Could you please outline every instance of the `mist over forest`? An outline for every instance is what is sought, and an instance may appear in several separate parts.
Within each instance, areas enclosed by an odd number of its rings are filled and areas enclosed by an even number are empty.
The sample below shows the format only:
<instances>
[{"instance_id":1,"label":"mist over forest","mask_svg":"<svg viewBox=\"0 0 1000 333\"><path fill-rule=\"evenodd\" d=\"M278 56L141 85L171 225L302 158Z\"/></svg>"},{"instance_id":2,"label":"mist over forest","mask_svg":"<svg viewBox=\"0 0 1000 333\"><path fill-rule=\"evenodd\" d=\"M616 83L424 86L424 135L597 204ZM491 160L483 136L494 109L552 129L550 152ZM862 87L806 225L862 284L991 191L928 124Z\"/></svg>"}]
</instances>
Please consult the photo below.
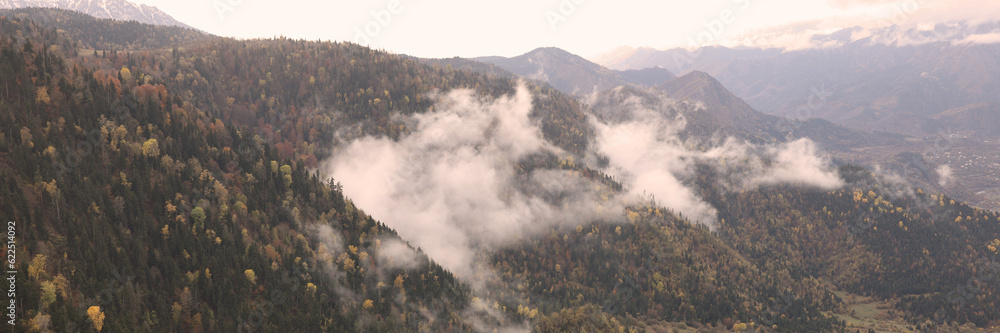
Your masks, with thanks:
<instances>
[{"instance_id":1,"label":"mist over forest","mask_svg":"<svg viewBox=\"0 0 1000 333\"><path fill-rule=\"evenodd\" d=\"M55 2L48 8L34 8L26 1L0 1L0 218L8 221L5 332L499 332L828 332L883 331L990 332L1000 328L1000 232L997 117L997 23L969 18L941 24L923 8L906 12L918 25L900 21L833 29L809 22L763 31L737 48L714 44L684 49L620 48L591 60L556 47L541 47L515 57L425 58L358 43L291 38L233 38L198 30L155 7L116 0L89 3ZM367 18L381 29L367 38L391 42L417 3L383 3ZM555 31L586 21L593 12L586 3L568 2L549 9L563 17ZM822 4L843 11L896 4L835 1ZM753 2L740 0L723 9L740 18L753 14ZM256 9L226 3L233 18ZM940 16L965 14L956 7L941 7Z\"/></svg>"}]
</instances>

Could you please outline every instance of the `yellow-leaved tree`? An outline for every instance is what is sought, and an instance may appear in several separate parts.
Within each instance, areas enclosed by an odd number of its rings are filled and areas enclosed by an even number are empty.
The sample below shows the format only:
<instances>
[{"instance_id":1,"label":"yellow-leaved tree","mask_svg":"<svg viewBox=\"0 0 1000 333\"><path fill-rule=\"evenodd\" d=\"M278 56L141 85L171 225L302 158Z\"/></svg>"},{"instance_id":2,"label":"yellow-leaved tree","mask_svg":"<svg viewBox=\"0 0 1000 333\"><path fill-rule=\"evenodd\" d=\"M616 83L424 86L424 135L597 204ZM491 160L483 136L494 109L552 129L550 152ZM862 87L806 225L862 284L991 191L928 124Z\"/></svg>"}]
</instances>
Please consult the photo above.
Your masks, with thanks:
<instances>
[{"instance_id":1,"label":"yellow-leaved tree","mask_svg":"<svg viewBox=\"0 0 1000 333\"><path fill-rule=\"evenodd\" d=\"M55 178L50 182L42 182L43 188L45 192L49 193L52 200L56 208L57 216L61 216L60 208L59 203L60 202L59 198L61 198L61 193L56 183Z\"/></svg>"},{"instance_id":2,"label":"yellow-leaved tree","mask_svg":"<svg viewBox=\"0 0 1000 333\"><path fill-rule=\"evenodd\" d=\"M41 284L40 307L43 309L47 309L49 305L53 303L56 299L56 289L55 285L51 282L47 281L43 281Z\"/></svg>"},{"instance_id":3,"label":"yellow-leaved tree","mask_svg":"<svg viewBox=\"0 0 1000 333\"><path fill-rule=\"evenodd\" d=\"M142 152L144 156L151 157L158 157L160 153L158 146L158 141L155 139L149 139L143 143L142 148Z\"/></svg>"},{"instance_id":4,"label":"yellow-leaved tree","mask_svg":"<svg viewBox=\"0 0 1000 333\"><path fill-rule=\"evenodd\" d=\"M38 87L36 93L36 102L44 104L48 104L50 102L50 98L48 92L47 94L48 87L42 86L43 87Z\"/></svg>"},{"instance_id":5,"label":"yellow-leaved tree","mask_svg":"<svg viewBox=\"0 0 1000 333\"><path fill-rule=\"evenodd\" d=\"M247 269L244 273L247 279L250 283L255 285L256 283L256 276L255 272L251 269Z\"/></svg>"},{"instance_id":6,"label":"yellow-leaved tree","mask_svg":"<svg viewBox=\"0 0 1000 333\"><path fill-rule=\"evenodd\" d=\"M132 75L130 70L126 67L123 67L120 71L119 73L121 77L123 82L132 80Z\"/></svg>"},{"instance_id":7,"label":"yellow-leaved tree","mask_svg":"<svg viewBox=\"0 0 1000 333\"><path fill-rule=\"evenodd\" d=\"M29 264L28 273L30 278L35 279L39 278L40 273L44 272L45 267L47 262L47 256L42 254L36 254Z\"/></svg>"},{"instance_id":8,"label":"yellow-leaved tree","mask_svg":"<svg viewBox=\"0 0 1000 333\"><path fill-rule=\"evenodd\" d=\"M105 316L101 310L99 306L92 306L88 308L87 313L94 327L97 331L101 331L103 327L103 323Z\"/></svg>"}]
</instances>

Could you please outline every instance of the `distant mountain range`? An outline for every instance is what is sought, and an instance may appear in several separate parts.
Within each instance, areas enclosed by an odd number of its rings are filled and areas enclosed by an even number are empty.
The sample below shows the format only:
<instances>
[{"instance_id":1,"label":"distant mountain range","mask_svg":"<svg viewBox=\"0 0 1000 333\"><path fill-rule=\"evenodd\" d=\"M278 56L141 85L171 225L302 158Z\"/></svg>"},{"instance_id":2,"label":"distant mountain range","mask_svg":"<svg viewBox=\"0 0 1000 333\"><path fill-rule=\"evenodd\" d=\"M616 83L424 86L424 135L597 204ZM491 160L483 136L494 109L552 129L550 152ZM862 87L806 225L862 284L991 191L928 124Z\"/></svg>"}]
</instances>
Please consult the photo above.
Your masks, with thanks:
<instances>
[{"instance_id":1,"label":"distant mountain range","mask_svg":"<svg viewBox=\"0 0 1000 333\"><path fill-rule=\"evenodd\" d=\"M673 79L677 77L675 74L664 68L660 67L652 67L648 68L632 70L616 71L623 79L632 83L647 86L657 86Z\"/></svg>"},{"instance_id":2,"label":"distant mountain range","mask_svg":"<svg viewBox=\"0 0 1000 333\"><path fill-rule=\"evenodd\" d=\"M528 62L545 70L544 82L514 77L513 68L458 58L423 60L348 43L215 37L188 29L102 19L62 9L0 9L0 213L21 241L12 310L23 315L12 322L31 331L186 332L279 331L308 332L396 331L685 332L1000 331L1000 286L995 281L1000 245L1000 213L970 207L932 184L966 196L961 183L974 184L961 166L980 163L959 160L941 172L923 158L958 160L964 156L901 151L921 138L850 129L822 119L790 120L757 111L704 70L672 78L662 68L620 73L547 48ZM917 164L915 173L900 173L923 190L914 189L890 175L843 163L879 159ZM997 111L988 104L950 110L948 116L984 117ZM806 136L829 150L840 166L831 166ZM581 89L573 97L552 86L572 87L578 78Z\"/></svg>"},{"instance_id":3,"label":"distant mountain range","mask_svg":"<svg viewBox=\"0 0 1000 333\"><path fill-rule=\"evenodd\" d=\"M155 7L122 0L0 0L0 9L11 9L33 7L59 8L84 13L95 17L125 21L133 20L142 23L166 26L174 26L186 28L193 28L177 20Z\"/></svg>"},{"instance_id":4,"label":"distant mountain range","mask_svg":"<svg viewBox=\"0 0 1000 333\"><path fill-rule=\"evenodd\" d=\"M644 69L637 71L614 71L594 63L584 58L561 49L549 47L536 49L520 56L510 58L502 57L483 57L471 59L478 61L496 65L516 75L545 82L564 92L579 95L585 95L610 89L622 85L633 84L649 86L654 86L674 78L674 74L668 70L661 68Z\"/></svg>"},{"instance_id":5,"label":"distant mountain range","mask_svg":"<svg viewBox=\"0 0 1000 333\"><path fill-rule=\"evenodd\" d=\"M595 110L599 113L615 112L613 106L623 104L627 98L636 98L646 106L655 108L660 96L699 103L703 112L688 112L685 134L705 139L721 135L756 143L779 142L806 137L818 143L841 163L854 163L879 168L900 175L915 186L941 191L986 208L1000 207L1000 181L993 177L1000 163L991 153L997 145L988 141L1000 134L1000 96L993 81L1000 82L996 56L996 45L953 45L932 41L924 45L893 46L858 40L845 46L827 49L786 52L776 49L737 49L710 46L694 53L683 50L659 51L647 48L615 53L615 71L558 48L541 48L516 57L459 58L422 60L430 63L506 77L514 75L541 81L593 104L595 109L610 105L612 110ZM934 168L956 163L955 181L945 182ZM845 38L851 34L831 34L828 39ZM676 59L683 66L670 70ZM987 142L973 140L987 137ZM674 72L685 74L674 78Z\"/></svg>"},{"instance_id":6,"label":"distant mountain range","mask_svg":"<svg viewBox=\"0 0 1000 333\"><path fill-rule=\"evenodd\" d=\"M854 28L812 38L813 42L827 47L788 51L772 49L708 47L695 51L683 50L619 49L597 60L610 68L624 70L661 66L677 73L703 71L713 76L755 108L764 112L797 118L821 118L855 128L905 134L930 135L945 131L960 131L967 135L998 136L996 125L986 128L964 124L988 123L991 114L972 110L996 109L1000 99L1000 45L991 43L998 41L1000 27L997 23L973 24L957 23L921 29L906 29L895 27L874 30Z\"/></svg>"},{"instance_id":7,"label":"distant mountain range","mask_svg":"<svg viewBox=\"0 0 1000 333\"><path fill-rule=\"evenodd\" d=\"M811 136L828 149L841 150L863 145L899 143L899 138L891 135L875 134L843 128L826 121L788 121L779 117L759 112L727 89L723 84L707 73L696 70L678 78L668 69L658 66L635 70L612 70L561 49L548 47L536 49L518 57L485 57L470 59L455 58L422 60L433 64L503 76L516 75L545 82L564 92L581 96L595 94L598 99L621 99L631 96L650 101L655 100L653 95L661 94L674 99L698 102L704 111L686 115L690 134L706 138L719 134L738 137L753 142L761 143L783 141L790 138ZM629 88L610 94L605 92L622 87ZM803 128L811 128L807 133Z\"/></svg>"},{"instance_id":8,"label":"distant mountain range","mask_svg":"<svg viewBox=\"0 0 1000 333\"><path fill-rule=\"evenodd\" d=\"M1000 157L996 153L1000 148L1000 38L1000 22L959 22L914 28L892 26L878 29L852 28L814 37L809 41L816 47L797 50L750 48L707 47L692 51L684 49L663 50L622 48L596 59L602 64L616 70L631 70L660 66L680 74L700 71L712 76L756 110L797 120L822 119L857 130L902 134L909 137L903 145L883 145L886 149L862 146L844 156L847 161L880 167L885 171L901 175L916 186L934 188L985 208L1000 208ZM933 169L947 166L953 168L955 181L949 182Z\"/></svg>"}]
</instances>

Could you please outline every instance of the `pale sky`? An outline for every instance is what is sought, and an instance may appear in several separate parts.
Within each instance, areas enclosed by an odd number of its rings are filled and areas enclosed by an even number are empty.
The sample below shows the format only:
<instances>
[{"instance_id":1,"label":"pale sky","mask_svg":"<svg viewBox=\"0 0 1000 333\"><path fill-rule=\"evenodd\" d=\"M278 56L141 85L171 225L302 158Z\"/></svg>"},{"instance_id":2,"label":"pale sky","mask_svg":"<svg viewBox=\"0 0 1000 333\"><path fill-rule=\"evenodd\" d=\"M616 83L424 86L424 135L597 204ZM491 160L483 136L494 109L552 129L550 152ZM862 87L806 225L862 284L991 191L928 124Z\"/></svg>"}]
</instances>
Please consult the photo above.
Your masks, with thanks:
<instances>
[{"instance_id":1,"label":"pale sky","mask_svg":"<svg viewBox=\"0 0 1000 333\"><path fill-rule=\"evenodd\" d=\"M716 44L765 31L772 34L798 22L810 21L826 30L857 25L914 24L935 20L999 17L1000 7L997 0L724 0L702 1L678 0L518 0L496 1L470 0L381 0L359 1L333 0L322 1L308 0L131 0L135 2L156 6L181 22L217 35L246 38L283 36L313 40L352 41L389 51L423 57L468 57L492 55L515 56L539 47L554 46L587 57L592 58L622 46L659 48L686 47Z\"/></svg>"}]
</instances>

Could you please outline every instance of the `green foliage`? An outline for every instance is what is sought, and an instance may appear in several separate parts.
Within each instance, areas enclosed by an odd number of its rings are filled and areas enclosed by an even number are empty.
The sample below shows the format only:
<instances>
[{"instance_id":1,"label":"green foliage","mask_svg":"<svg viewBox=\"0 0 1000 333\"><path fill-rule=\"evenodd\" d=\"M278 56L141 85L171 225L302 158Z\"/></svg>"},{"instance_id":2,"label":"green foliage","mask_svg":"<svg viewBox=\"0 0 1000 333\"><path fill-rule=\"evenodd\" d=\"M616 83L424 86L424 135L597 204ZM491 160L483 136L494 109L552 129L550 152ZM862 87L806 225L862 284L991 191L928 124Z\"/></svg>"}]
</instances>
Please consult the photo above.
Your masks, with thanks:
<instances>
[{"instance_id":1,"label":"green foliage","mask_svg":"<svg viewBox=\"0 0 1000 333\"><path fill-rule=\"evenodd\" d=\"M23 257L39 259L24 263L25 281L17 281L24 306L31 315L17 324L61 331L84 328L111 331L354 331L376 326L389 331L410 331L422 326L437 332L449 326L471 331L467 322L429 321L425 313L449 319L465 307L469 290L438 265L431 264L406 271L386 268L377 259L360 254L375 252L376 239L396 239L395 232L359 213L345 214L347 203L337 184L321 180L306 167L317 163L309 128L295 125L316 119L328 131L333 124L276 103L260 117L292 115L283 136L261 137L265 130L255 119L243 123L228 101L214 99L202 80L175 80L199 72L222 78L225 67L204 68L212 56L111 51L98 57L75 55L74 34L113 31L120 23L90 20L75 31L59 32L14 15L0 18L0 131L15 139L0 140L0 159L17 161L0 165L0 212L20 225L19 241L33 245ZM353 272L340 272L332 261L351 245L361 250L348 256L360 268ZM325 243L314 231L321 226L331 227L334 238L346 240L341 249ZM379 289L398 275L412 274L399 288ZM253 272L254 288L235 288L247 285L247 271ZM275 161L275 173L265 172L265 161ZM37 100L39 87L44 87L49 101ZM285 147L296 153L281 158ZM365 299L371 300L371 307L362 312Z\"/></svg>"},{"instance_id":2,"label":"green foliage","mask_svg":"<svg viewBox=\"0 0 1000 333\"><path fill-rule=\"evenodd\" d=\"M69 40L76 41L79 48L91 49L104 51L130 49L157 49L209 39L211 36L201 32L186 28L157 26L130 21L122 21L107 19L96 19L88 15L73 11L50 8L25 8L21 9L2 10L4 14L14 17L31 20L60 31L67 36ZM65 51L73 48L64 48Z\"/></svg>"},{"instance_id":3,"label":"green foliage","mask_svg":"<svg viewBox=\"0 0 1000 333\"><path fill-rule=\"evenodd\" d=\"M915 322L943 320L974 323L983 327L1000 317L1000 313L994 305L1000 302L999 283L999 273L989 273L999 258L989 250L989 244L1000 232L997 214L957 203L943 195L930 195L898 184L891 180L883 182L869 172L852 166L841 167L841 175L851 182L844 188L829 192L783 186L712 196L725 222L718 227L719 235L749 259L784 281L818 278L828 281L841 290L888 299L900 299L899 310L907 311Z\"/></svg>"},{"instance_id":4,"label":"green foliage","mask_svg":"<svg viewBox=\"0 0 1000 333\"><path fill-rule=\"evenodd\" d=\"M206 216L204 209L201 207L197 207L192 210L190 215L196 226L200 227L203 226Z\"/></svg>"},{"instance_id":5,"label":"green foliage","mask_svg":"<svg viewBox=\"0 0 1000 333\"><path fill-rule=\"evenodd\" d=\"M782 284L772 276L744 259L704 227L693 225L660 208L652 206L636 206L627 208L625 214L634 216L627 225L618 226L600 223L592 225L550 229L547 236L500 252L494 258L494 267L501 276L510 276L509 283L523 280L531 299L536 301L541 313L550 313L577 306L595 306L617 317L632 316L649 323L661 321L675 322L718 323L737 320L744 322L772 322L783 330L834 330L843 324L822 312L836 309L838 303L833 295L815 287L799 283L805 289L796 289L794 294L787 296L786 281ZM773 307L771 299L787 299L787 306Z\"/></svg>"},{"instance_id":6,"label":"green foliage","mask_svg":"<svg viewBox=\"0 0 1000 333\"><path fill-rule=\"evenodd\" d=\"M56 301L56 292L54 284L50 282L41 282L41 297L40 301L41 303L40 307L43 309L47 308L51 304Z\"/></svg>"},{"instance_id":7,"label":"green foliage","mask_svg":"<svg viewBox=\"0 0 1000 333\"><path fill-rule=\"evenodd\" d=\"M347 43L209 38L201 33L87 18L58 10L19 10L0 19L0 157L0 182L0 212L24 226L22 244L33 244L23 258L42 258L24 264L24 306L37 314L18 323L60 331L83 327L116 331L469 331L474 325L463 316L473 303L468 286L418 251L421 266L409 269L390 266L376 255L382 240L399 240L395 232L365 214L342 194L338 183L320 180L312 171L336 143L330 133L341 132L344 139L366 135L400 138L412 130L396 116L430 111L432 92L467 87L483 98L513 94L518 82L506 75L477 73L422 64L408 58ZM989 284L988 265L996 262L999 217L937 195L905 195L848 166L842 171L850 186L829 192L787 187L732 191L721 188L710 167L698 170L697 187L720 212L715 229L694 225L656 204L629 206L618 223L568 223L540 236L499 250L486 259L497 273L488 296L498 300L495 307L515 321L530 321L541 331L631 331L666 321L727 328L750 322L781 331L830 331L844 327L831 313L847 313L833 288L900 301L897 306L917 321L943 313L949 320L986 326L999 320L997 284ZM540 167L568 169L618 192L622 185L583 162L594 132L579 101L548 88L529 86L534 95L532 118L540 123L546 138L573 156L536 155L517 162L514 171L523 176ZM98 56L75 54L83 46L102 50Z\"/></svg>"},{"instance_id":8,"label":"green foliage","mask_svg":"<svg viewBox=\"0 0 1000 333\"><path fill-rule=\"evenodd\" d=\"M590 305L579 307L562 309L540 319L534 331L542 333L552 332L645 332L633 326L622 324L619 319L602 311L597 306Z\"/></svg>"}]
</instances>

